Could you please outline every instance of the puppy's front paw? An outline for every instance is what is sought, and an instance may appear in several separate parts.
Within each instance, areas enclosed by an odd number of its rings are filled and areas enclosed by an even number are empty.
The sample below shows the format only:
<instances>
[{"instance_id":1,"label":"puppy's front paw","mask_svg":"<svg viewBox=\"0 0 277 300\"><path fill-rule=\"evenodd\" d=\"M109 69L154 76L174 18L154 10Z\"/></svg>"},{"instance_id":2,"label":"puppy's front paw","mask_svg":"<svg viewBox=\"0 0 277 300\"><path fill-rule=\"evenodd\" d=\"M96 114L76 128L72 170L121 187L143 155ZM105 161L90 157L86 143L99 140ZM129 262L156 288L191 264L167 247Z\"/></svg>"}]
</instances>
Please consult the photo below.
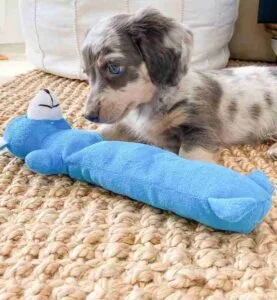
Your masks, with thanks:
<instances>
[{"instance_id":1,"label":"puppy's front paw","mask_svg":"<svg viewBox=\"0 0 277 300\"><path fill-rule=\"evenodd\" d=\"M268 157L274 160L277 160L277 143L274 143L267 151L266 153Z\"/></svg>"}]
</instances>

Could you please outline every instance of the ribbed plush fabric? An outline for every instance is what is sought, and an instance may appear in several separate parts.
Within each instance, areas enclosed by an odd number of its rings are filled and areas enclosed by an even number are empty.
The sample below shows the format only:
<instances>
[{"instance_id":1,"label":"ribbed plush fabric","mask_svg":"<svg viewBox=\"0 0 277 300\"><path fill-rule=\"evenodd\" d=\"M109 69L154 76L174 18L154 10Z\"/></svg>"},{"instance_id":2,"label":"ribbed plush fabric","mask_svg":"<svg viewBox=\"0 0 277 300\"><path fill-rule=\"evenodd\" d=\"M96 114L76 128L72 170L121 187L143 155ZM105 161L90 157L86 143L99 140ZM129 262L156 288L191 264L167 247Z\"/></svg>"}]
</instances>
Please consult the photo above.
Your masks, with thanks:
<instances>
[{"instance_id":1,"label":"ribbed plush fabric","mask_svg":"<svg viewBox=\"0 0 277 300\"><path fill-rule=\"evenodd\" d=\"M174 154L157 148L142 144L119 142L101 142L84 149L68 157L67 162L69 175L74 178L96 184L109 190L129 197L161 209L173 212L181 216L195 220L217 229L248 233L261 221L271 206L273 187L265 175L260 171L253 172L248 177L218 165L195 161L185 160Z\"/></svg>"}]
</instances>

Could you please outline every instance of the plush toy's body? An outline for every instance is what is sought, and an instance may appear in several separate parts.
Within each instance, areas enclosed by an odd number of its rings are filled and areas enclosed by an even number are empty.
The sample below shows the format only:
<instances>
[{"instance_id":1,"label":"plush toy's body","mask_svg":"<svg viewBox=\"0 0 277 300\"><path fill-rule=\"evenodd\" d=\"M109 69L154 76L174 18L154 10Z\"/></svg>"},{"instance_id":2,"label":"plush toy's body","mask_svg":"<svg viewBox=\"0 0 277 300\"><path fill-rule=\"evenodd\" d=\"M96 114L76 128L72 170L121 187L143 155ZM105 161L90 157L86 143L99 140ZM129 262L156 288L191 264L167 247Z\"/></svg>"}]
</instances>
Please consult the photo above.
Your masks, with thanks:
<instances>
[{"instance_id":1,"label":"plush toy's body","mask_svg":"<svg viewBox=\"0 0 277 300\"><path fill-rule=\"evenodd\" d=\"M67 174L73 178L99 185L107 189L162 209L168 210L184 217L192 219L217 229L248 233L262 220L271 206L273 187L264 174L260 171L256 171L247 176L242 175L226 168L214 164L185 160L174 154L155 147L135 143L103 141L102 137L97 133L73 129L62 117L58 104L54 103L53 96L48 90L40 92L30 105L27 116L23 116L15 119L8 125L4 134L3 148L5 146L15 155L26 160L26 165L32 170L44 174ZM47 113L47 119L43 118L45 109ZM51 105L47 104L51 96Z\"/></svg>"}]
</instances>

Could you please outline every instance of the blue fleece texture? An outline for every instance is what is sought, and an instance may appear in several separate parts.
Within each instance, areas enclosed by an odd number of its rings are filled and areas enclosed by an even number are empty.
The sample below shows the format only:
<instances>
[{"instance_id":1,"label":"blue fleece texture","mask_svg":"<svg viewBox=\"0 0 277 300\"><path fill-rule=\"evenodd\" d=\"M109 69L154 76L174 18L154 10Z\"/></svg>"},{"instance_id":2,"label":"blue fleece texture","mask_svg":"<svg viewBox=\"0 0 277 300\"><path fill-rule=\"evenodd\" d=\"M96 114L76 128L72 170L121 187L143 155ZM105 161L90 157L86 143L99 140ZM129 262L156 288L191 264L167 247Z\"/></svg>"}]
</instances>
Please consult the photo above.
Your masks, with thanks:
<instances>
[{"instance_id":1,"label":"blue fleece texture","mask_svg":"<svg viewBox=\"0 0 277 300\"><path fill-rule=\"evenodd\" d=\"M22 116L11 121L6 128L4 135L6 145L11 153L25 160L26 164L31 170L44 174L66 174L73 178L95 184L113 192L123 195L161 209L173 212L183 217L194 220L216 229L245 233L251 232L256 225L261 222L271 207L272 200L273 186L263 172L255 171L247 176L243 175L221 166L213 164L195 161L185 160L174 154L152 146L135 143L104 141L98 133L74 129L63 119L57 121L49 120L31 120L26 116Z\"/></svg>"}]
</instances>

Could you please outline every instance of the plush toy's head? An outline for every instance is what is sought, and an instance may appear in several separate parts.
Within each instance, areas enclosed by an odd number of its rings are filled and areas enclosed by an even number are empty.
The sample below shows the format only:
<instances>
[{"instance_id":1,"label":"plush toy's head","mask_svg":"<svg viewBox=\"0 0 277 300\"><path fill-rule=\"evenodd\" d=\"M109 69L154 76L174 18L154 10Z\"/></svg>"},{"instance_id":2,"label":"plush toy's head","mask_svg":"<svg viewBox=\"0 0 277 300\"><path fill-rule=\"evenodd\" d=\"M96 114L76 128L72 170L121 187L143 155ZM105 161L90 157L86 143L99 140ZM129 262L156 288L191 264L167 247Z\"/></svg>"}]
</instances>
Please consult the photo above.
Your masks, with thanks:
<instances>
[{"instance_id":1,"label":"plush toy's head","mask_svg":"<svg viewBox=\"0 0 277 300\"><path fill-rule=\"evenodd\" d=\"M65 120L62 115L62 112L58 101L52 92L46 89L43 89L37 94L31 102L28 108L27 114L14 119L8 124L4 133L4 137L0 141L0 149L7 147L11 153L21 158L25 158L26 155L35 150L40 149L41 143L46 137L55 132L66 129L70 129L70 125Z\"/></svg>"}]
</instances>

